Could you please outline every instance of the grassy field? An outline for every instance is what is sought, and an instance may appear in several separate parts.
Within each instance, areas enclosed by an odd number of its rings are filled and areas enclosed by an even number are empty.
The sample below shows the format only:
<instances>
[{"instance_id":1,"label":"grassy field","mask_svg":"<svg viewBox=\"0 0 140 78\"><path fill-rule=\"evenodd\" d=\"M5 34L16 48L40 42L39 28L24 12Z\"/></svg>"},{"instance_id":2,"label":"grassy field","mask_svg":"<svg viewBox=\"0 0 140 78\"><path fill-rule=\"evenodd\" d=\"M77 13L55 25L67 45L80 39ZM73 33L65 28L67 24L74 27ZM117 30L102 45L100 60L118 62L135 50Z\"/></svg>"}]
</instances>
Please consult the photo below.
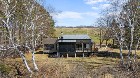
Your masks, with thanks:
<instances>
[{"instance_id":1,"label":"grassy field","mask_svg":"<svg viewBox=\"0 0 140 78\"><path fill-rule=\"evenodd\" d=\"M113 56L102 56L94 55L90 57L74 57L64 58L66 57L60 58L48 58L48 55L46 54L35 54L36 63L37 63L39 70L39 72L33 74L33 78L44 78L43 76L44 74L46 78L69 78L67 77L74 78L82 78L84 75L84 78L113 78L115 77L120 78L124 78L125 74L126 73L121 73L120 69L116 68L116 65L118 65L120 61L119 52L119 50L117 49L113 49L105 48L106 47L102 48L101 47L100 51L106 51L113 52ZM22 77L26 77L26 78L30 75L27 70L24 64L23 63L21 58L10 59L8 58L6 59L4 59L3 62L0 62L0 69L2 65L2 67L4 67L3 71L7 73L11 73L9 75L13 77L16 75L17 71L15 68L15 66L18 67L19 70L22 74L21 78ZM25 54L27 61L32 70L34 70L33 67L34 67L32 61L32 57L31 53L27 53L29 54ZM127 51L124 50L123 53L126 54L127 54ZM138 51L138 56L140 56L140 51ZM119 73L120 76L122 75L122 77L118 77L117 77ZM19 75L16 76L19 77Z\"/></svg>"},{"instance_id":2,"label":"grassy field","mask_svg":"<svg viewBox=\"0 0 140 78\"><path fill-rule=\"evenodd\" d=\"M97 56L92 57L88 57L82 58L83 57L71 58L73 57L65 58L48 58L47 54L35 54L36 58L36 62L39 68L39 73L37 74L32 75L36 78L44 78L42 74L45 74L45 78L66 78L70 76L70 77L77 78L82 78L84 76L87 78L87 75L88 77L90 71L91 75L92 75L91 71L94 70L101 68L101 67L106 65L109 66L115 65L119 60L118 58L113 58L107 57L109 58L103 57L95 57ZM21 72L22 72L23 76L24 77L29 76L29 73L27 73L28 71L27 72L26 68L22 62L22 59L21 58L17 58L15 59L6 59L4 60L5 64L9 64L6 66L10 67L8 66L12 67L10 69L12 70L8 70L6 69L7 71L12 73L16 74L16 70L14 69L13 65L19 65L16 67L19 67ZM28 63L31 68L32 69L33 69L32 58L31 60L31 55L30 53L25 55ZM10 64L12 65L9 65ZM83 74L80 74L81 73Z\"/></svg>"},{"instance_id":3,"label":"grassy field","mask_svg":"<svg viewBox=\"0 0 140 78\"><path fill-rule=\"evenodd\" d=\"M43 75L45 75L45 78L69 78L67 77L74 78L108 78L124 78L125 75L124 71L120 71L120 69L116 68L120 61L120 58L114 56L119 56L119 51L117 50L119 49L113 49L115 50L110 50L110 52L113 52L113 57L109 56L103 56L105 57L93 55L92 57L74 57L64 58L66 57L60 58L48 58L48 55L46 54L35 54L36 62L38 66L39 70L39 72L33 74L33 78L44 78ZM24 64L23 63L21 58L11 59L8 58L3 60L4 63L0 63L0 68L1 66L1 64L6 64L4 71L9 72L13 75L14 74L16 74L17 70L15 70L15 66L17 66L22 74L21 78L22 77L28 77L30 75L27 70ZM29 54L25 54L27 61L32 70L34 70L33 67L34 67L32 61L32 57L31 53L27 53ZM127 54L127 51L122 52L124 53ZM138 56L140 56L140 53L138 53ZM120 75L121 77L116 77ZM19 77L18 74L17 77ZM117 54L118 54L118 55L114 55ZM140 52L139 50L138 52ZM114 52L115 51L117 52Z\"/></svg>"},{"instance_id":4,"label":"grassy field","mask_svg":"<svg viewBox=\"0 0 140 78\"><path fill-rule=\"evenodd\" d=\"M55 28L56 32L55 33L56 37L58 37L62 34L60 33L63 32L63 34L88 34L95 43L99 43L99 29L97 28Z\"/></svg>"}]
</instances>

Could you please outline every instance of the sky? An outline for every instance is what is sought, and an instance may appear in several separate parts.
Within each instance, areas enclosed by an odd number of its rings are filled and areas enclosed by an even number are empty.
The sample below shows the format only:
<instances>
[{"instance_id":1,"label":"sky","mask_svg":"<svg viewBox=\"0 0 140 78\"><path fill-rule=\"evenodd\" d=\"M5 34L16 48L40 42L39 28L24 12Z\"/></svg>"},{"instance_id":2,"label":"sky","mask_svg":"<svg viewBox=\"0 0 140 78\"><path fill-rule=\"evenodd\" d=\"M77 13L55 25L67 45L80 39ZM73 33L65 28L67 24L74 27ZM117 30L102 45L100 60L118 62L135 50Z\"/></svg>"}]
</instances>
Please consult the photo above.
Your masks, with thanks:
<instances>
[{"instance_id":1,"label":"sky","mask_svg":"<svg viewBox=\"0 0 140 78\"><path fill-rule=\"evenodd\" d=\"M89 26L93 25L92 26L96 24L97 17L98 19L101 15L100 13L102 12L100 11L110 6L110 4L106 1L108 0L44 0L43 4L44 6L45 7L49 5L50 5L54 8L56 9L54 10L61 12L56 15L52 14L53 18L54 19L56 23L55 22L55 26L82 26L80 25L85 26Z\"/></svg>"}]
</instances>

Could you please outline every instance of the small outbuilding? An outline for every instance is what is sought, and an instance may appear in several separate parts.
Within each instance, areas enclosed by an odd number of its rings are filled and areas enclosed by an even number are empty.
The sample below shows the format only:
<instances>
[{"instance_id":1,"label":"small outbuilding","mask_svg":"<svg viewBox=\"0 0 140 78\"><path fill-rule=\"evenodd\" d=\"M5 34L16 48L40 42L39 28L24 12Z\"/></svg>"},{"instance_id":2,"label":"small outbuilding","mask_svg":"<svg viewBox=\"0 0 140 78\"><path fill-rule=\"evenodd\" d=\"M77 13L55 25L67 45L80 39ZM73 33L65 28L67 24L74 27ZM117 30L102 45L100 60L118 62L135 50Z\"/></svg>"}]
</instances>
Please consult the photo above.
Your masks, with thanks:
<instances>
[{"instance_id":1,"label":"small outbuilding","mask_svg":"<svg viewBox=\"0 0 140 78\"><path fill-rule=\"evenodd\" d=\"M43 51L44 53L48 53L57 52L57 40L59 39L55 38L44 38L43 41L43 45L44 43L43 47Z\"/></svg>"}]
</instances>

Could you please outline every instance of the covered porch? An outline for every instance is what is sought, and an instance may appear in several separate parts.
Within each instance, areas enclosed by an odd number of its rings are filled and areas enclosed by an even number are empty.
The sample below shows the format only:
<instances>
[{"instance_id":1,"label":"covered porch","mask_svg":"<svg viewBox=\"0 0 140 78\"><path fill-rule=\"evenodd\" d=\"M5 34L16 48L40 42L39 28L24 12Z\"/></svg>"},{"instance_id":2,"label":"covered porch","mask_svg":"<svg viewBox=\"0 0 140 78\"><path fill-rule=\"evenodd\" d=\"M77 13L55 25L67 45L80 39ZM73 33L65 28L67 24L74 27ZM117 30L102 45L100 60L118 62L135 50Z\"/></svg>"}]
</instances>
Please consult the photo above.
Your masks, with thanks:
<instances>
[{"instance_id":1,"label":"covered porch","mask_svg":"<svg viewBox=\"0 0 140 78\"><path fill-rule=\"evenodd\" d=\"M60 40L57 45L58 51L59 52L74 52L72 53L77 52L92 52L92 43L90 42L86 42L80 41L80 42L76 40Z\"/></svg>"}]
</instances>

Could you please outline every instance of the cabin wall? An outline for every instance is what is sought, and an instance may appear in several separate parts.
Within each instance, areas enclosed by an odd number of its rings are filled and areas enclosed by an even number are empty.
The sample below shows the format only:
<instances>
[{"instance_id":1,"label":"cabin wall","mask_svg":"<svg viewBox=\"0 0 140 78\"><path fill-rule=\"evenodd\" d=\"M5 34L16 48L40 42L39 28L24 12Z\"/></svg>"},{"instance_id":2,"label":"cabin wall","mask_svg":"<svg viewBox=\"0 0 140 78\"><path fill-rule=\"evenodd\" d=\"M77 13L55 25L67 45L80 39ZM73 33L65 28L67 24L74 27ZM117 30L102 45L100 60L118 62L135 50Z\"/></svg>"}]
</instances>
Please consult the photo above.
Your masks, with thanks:
<instances>
[{"instance_id":1,"label":"cabin wall","mask_svg":"<svg viewBox=\"0 0 140 78\"><path fill-rule=\"evenodd\" d=\"M44 49L43 52L49 53L53 52L57 52L57 44L56 43L54 44L50 44L53 45L53 48L49 49L47 45L49 44L44 44L43 49Z\"/></svg>"}]
</instances>

